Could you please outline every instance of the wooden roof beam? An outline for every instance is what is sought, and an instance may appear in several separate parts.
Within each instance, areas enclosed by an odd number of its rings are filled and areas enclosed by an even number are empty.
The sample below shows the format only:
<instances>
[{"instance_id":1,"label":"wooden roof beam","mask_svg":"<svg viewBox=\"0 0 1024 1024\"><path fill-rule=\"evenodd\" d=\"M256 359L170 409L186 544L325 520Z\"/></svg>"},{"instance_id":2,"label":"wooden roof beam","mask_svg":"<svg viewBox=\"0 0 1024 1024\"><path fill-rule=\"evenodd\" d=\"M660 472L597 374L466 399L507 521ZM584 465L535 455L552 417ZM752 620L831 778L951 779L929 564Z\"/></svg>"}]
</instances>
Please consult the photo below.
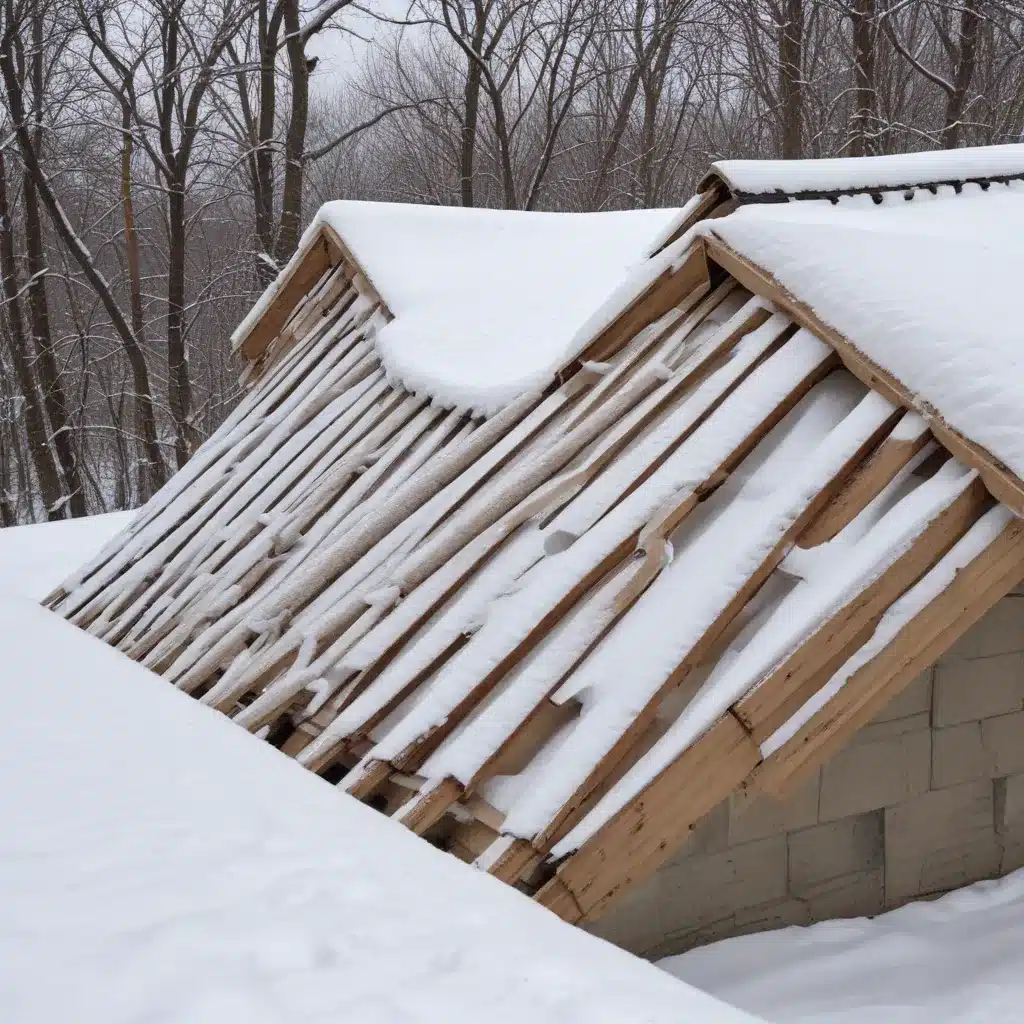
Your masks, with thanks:
<instances>
[{"instance_id":1,"label":"wooden roof beam","mask_svg":"<svg viewBox=\"0 0 1024 1024\"><path fill-rule=\"evenodd\" d=\"M912 425L914 419L923 425L920 432L909 437L891 436L858 468L833 500L799 537L797 543L801 548L811 548L833 539L862 512L931 441L931 435L925 422L915 412L906 412L900 424Z\"/></svg>"},{"instance_id":2,"label":"wooden roof beam","mask_svg":"<svg viewBox=\"0 0 1024 1024\"><path fill-rule=\"evenodd\" d=\"M751 785L780 798L843 746L855 731L872 719L900 691L938 658L993 606L1024 578L1024 522L1013 518L985 550L958 571L946 589L907 622L877 654L854 672L838 691L788 741L767 757L751 779Z\"/></svg>"},{"instance_id":3,"label":"wooden roof beam","mask_svg":"<svg viewBox=\"0 0 1024 1024\"><path fill-rule=\"evenodd\" d=\"M735 713L759 743L768 738L798 710L870 636L877 620L891 604L913 585L960 539L981 515L989 496L979 478L974 477L972 483L916 537L910 548L863 590L851 595L843 608L825 622L755 688L734 706Z\"/></svg>"},{"instance_id":4,"label":"wooden roof beam","mask_svg":"<svg viewBox=\"0 0 1024 1024\"><path fill-rule=\"evenodd\" d=\"M738 720L728 712L699 740L644 788L638 797L619 812L559 866L555 876L539 890L534 899L571 922L596 920L625 890L647 878L687 838L693 826L747 777L760 760L760 751Z\"/></svg>"}]
</instances>

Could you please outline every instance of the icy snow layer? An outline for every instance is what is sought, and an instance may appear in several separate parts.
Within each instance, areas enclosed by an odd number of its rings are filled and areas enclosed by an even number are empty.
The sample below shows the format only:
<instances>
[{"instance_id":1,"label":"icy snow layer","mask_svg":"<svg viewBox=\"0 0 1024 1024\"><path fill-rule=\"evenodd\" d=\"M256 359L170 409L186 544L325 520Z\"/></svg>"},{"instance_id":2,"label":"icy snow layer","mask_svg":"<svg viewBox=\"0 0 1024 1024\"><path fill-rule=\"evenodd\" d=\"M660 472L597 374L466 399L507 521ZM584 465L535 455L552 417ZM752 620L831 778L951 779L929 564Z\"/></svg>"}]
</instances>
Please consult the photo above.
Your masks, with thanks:
<instances>
[{"instance_id":1,"label":"icy snow layer","mask_svg":"<svg viewBox=\"0 0 1024 1024\"><path fill-rule=\"evenodd\" d=\"M676 981L663 972L569 926L495 880L470 869L338 791L100 642L29 602L0 596L1 689L12 729L0 752L0 1019L21 1024L151 1022L364 1022L376 1024L624 1023L739 1024L752 1019Z\"/></svg>"},{"instance_id":2,"label":"icy snow layer","mask_svg":"<svg viewBox=\"0 0 1024 1024\"><path fill-rule=\"evenodd\" d=\"M920 191L912 202L890 194L878 207L867 196L844 199L834 206L825 200L744 206L726 218L705 223L702 227L763 268L871 359L897 377L923 404L937 410L946 421L1024 476L1024 328L1020 314L1020 268L1024 253L1024 182L993 186L986 192L968 185L958 197L951 188L940 189L937 198Z\"/></svg>"},{"instance_id":3,"label":"icy snow layer","mask_svg":"<svg viewBox=\"0 0 1024 1024\"><path fill-rule=\"evenodd\" d=\"M546 385L589 339L578 334L588 317L679 220L684 211L667 209L589 214L540 213L365 202L339 201L324 204L303 240L311 241L321 223L338 232L395 317L377 336L378 351L390 378L446 404L490 415L521 394ZM233 337L237 345L276 292L274 284Z\"/></svg>"},{"instance_id":4,"label":"icy snow layer","mask_svg":"<svg viewBox=\"0 0 1024 1024\"><path fill-rule=\"evenodd\" d=\"M728 160L715 162L712 167L734 191L761 195L779 190L790 193L923 184L1024 173L1024 144L1007 145L868 157L801 160Z\"/></svg>"},{"instance_id":5,"label":"icy snow layer","mask_svg":"<svg viewBox=\"0 0 1024 1024\"><path fill-rule=\"evenodd\" d=\"M102 546L132 521L136 512L117 512L71 520L0 529L0 593L14 593L40 601L68 575L97 553Z\"/></svg>"},{"instance_id":6,"label":"icy snow layer","mask_svg":"<svg viewBox=\"0 0 1024 1024\"><path fill-rule=\"evenodd\" d=\"M677 977L758 1014L774 1024L1007 1024L1021 1020L1024 991L1024 870L1003 879L978 883L933 901L913 904L876 918L830 922L731 939L660 961L660 966Z\"/></svg>"}]
</instances>

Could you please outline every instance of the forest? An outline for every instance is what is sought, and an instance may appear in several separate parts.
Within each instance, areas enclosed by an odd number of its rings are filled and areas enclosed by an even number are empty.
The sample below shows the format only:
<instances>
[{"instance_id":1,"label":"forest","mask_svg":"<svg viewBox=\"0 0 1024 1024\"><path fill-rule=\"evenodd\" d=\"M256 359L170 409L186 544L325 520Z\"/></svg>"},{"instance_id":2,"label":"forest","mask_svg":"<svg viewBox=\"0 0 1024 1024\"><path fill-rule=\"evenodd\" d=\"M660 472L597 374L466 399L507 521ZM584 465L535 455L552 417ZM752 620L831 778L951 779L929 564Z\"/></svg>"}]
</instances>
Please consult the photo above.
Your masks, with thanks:
<instances>
[{"instance_id":1,"label":"forest","mask_svg":"<svg viewBox=\"0 0 1024 1024\"><path fill-rule=\"evenodd\" d=\"M0 525L77 517L141 504L181 467L237 400L240 370L227 345L233 327L294 251L304 225L324 200L353 199L535 210L594 211L682 205L713 159L854 156L1024 141L1024 7L1019 0L411 0L361 4L348 0L0 0ZM346 53L333 67L323 54Z\"/></svg>"}]
</instances>

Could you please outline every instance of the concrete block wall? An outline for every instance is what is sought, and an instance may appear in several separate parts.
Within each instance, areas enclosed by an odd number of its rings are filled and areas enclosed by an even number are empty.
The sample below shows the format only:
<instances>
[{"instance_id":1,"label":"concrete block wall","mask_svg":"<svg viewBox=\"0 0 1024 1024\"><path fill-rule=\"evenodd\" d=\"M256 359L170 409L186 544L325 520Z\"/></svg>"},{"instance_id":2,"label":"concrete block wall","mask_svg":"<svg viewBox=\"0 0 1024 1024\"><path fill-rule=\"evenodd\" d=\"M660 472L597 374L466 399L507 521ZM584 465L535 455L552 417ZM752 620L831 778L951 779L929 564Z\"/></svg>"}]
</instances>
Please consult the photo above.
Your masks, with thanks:
<instances>
[{"instance_id":1,"label":"concrete block wall","mask_svg":"<svg viewBox=\"0 0 1024 1024\"><path fill-rule=\"evenodd\" d=\"M1024 590L1003 600L926 673L912 683L841 751L781 803L764 796L729 798L697 825L688 841L654 877L625 897L591 930L632 951L655 959L726 937L833 918L872 915L1024 866Z\"/></svg>"}]
</instances>

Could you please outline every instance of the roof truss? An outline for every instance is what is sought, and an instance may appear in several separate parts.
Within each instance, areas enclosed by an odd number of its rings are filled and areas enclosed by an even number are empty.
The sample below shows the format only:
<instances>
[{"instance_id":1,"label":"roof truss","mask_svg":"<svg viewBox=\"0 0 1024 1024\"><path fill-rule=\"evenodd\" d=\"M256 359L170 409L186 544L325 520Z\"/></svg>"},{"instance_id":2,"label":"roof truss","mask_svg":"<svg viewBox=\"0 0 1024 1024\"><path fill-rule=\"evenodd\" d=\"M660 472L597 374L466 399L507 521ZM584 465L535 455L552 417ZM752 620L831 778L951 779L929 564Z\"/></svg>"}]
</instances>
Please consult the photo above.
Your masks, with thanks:
<instances>
[{"instance_id":1,"label":"roof truss","mask_svg":"<svg viewBox=\"0 0 1024 1024\"><path fill-rule=\"evenodd\" d=\"M485 423L426 404L388 384L372 346L372 327L391 315L335 237L322 231L241 345L257 385L185 470L149 504L129 532L48 600L51 606L348 791L572 920L592 920L669 856L703 815L740 786L780 794L830 754L1024 576L1024 529L996 504L1024 512L1024 485L986 451L959 435L765 274L713 238L698 242L605 331L546 394L525 396ZM736 530L714 529L748 498L759 466L816 416L833 416L814 438L814 473L777 489L759 517L735 516ZM655 666L637 655L637 680L615 687L638 624L663 595L689 609L691 632ZM673 546L693 543L711 551L707 573L680 590ZM774 649L772 615L792 594L805 595L800 629ZM838 551L846 587L813 600L814 564ZM730 680L726 699L707 679ZM884 543L896 528L905 544ZM702 215L726 197L716 191Z\"/></svg>"}]
</instances>

